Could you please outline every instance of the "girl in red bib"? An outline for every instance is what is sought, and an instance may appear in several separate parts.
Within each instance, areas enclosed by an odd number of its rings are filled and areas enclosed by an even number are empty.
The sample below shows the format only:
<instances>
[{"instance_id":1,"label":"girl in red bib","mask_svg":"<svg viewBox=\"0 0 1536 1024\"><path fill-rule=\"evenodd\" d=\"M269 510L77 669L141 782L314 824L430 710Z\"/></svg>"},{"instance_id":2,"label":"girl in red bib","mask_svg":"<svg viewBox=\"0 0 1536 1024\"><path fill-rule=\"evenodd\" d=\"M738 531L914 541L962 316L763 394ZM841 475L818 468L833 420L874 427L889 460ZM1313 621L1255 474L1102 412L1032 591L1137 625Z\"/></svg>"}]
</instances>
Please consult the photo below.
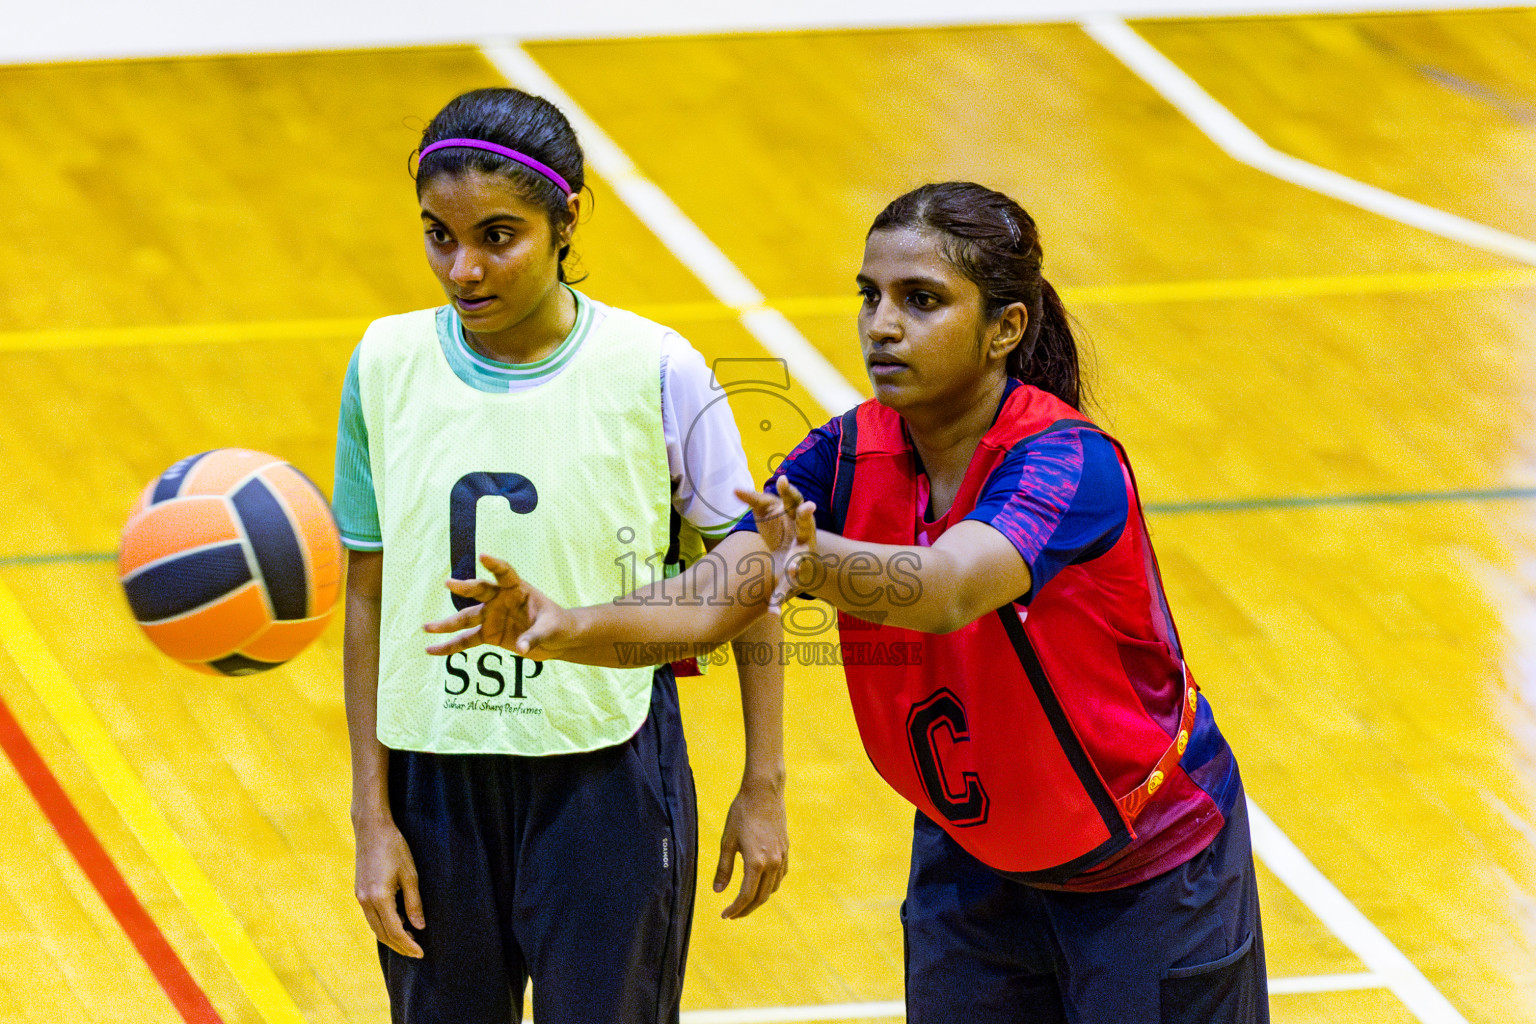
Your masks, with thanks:
<instances>
[{"instance_id":1,"label":"girl in red bib","mask_svg":"<svg viewBox=\"0 0 1536 1024\"><path fill-rule=\"evenodd\" d=\"M1262 935L1242 789L1235 760L1184 662L1124 449L1083 415L1076 345L1058 296L1041 275L1041 244L1032 218L1010 198L975 184L955 182L921 187L889 204L870 228L860 275L860 339L875 398L812 432L780 466L765 495L750 495L756 515L687 578L654 587L663 600L718 583L727 599L681 604L658 599L567 611L505 572L502 585L450 584L482 605L428 628L443 632L475 627L438 650L499 642L529 656L584 661L613 657L614 644L653 639L721 643L791 593L823 598L839 610L840 651L862 740L875 768L917 808L911 877L902 916L907 942L907 1018L911 1022L1267 1022Z\"/></svg>"}]
</instances>

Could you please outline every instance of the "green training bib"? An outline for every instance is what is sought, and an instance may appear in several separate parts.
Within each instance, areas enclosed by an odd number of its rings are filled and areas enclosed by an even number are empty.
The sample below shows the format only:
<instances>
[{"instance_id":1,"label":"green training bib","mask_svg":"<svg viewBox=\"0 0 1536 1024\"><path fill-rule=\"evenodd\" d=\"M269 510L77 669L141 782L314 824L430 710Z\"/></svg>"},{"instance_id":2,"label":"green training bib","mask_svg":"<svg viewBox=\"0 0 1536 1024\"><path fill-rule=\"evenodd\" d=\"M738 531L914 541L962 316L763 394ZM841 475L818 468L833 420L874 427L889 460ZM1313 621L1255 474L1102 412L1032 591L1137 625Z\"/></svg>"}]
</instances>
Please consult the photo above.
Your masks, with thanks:
<instances>
[{"instance_id":1,"label":"green training bib","mask_svg":"<svg viewBox=\"0 0 1536 1024\"><path fill-rule=\"evenodd\" d=\"M611 601L635 586L635 566L659 565L669 545L670 479L661 413L660 354L665 328L623 310L608 309L557 376L521 393L490 394L467 385L451 370L438 341L435 309L378 319L368 328L360 347L359 386L384 544L377 738L389 748L452 753L557 754L592 750L624 742L648 714L653 666L612 668L528 661L503 648L483 646L445 658L426 655L423 623L453 614L457 598L442 585L448 575L467 578L479 571L479 553L506 558L525 579L567 608ZM591 323L590 303L580 311Z\"/></svg>"}]
</instances>

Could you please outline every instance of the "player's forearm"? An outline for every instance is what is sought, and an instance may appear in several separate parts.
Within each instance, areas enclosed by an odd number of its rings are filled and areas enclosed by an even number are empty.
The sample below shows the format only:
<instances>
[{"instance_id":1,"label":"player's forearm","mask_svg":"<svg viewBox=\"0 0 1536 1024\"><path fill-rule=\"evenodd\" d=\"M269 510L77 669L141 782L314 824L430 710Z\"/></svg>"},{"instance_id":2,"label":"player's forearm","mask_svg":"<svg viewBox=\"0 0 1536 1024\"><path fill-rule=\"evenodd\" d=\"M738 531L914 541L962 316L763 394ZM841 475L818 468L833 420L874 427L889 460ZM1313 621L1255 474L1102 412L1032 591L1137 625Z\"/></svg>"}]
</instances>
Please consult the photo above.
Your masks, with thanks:
<instances>
[{"instance_id":1,"label":"player's forearm","mask_svg":"<svg viewBox=\"0 0 1536 1024\"><path fill-rule=\"evenodd\" d=\"M743 788L753 785L764 785L776 792L782 791L785 779L783 728L784 670L778 655L783 628L774 616L762 616L746 628L732 645L739 679L745 738ZM764 658L755 655L765 650L773 653L774 657Z\"/></svg>"},{"instance_id":2,"label":"player's forearm","mask_svg":"<svg viewBox=\"0 0 1536 1024\"><path fill-rule=\"evenodd\" d=\"M656 665L693 658L704 659L719 645L671 640L657 640L658 634L651 634L643 640L623 626L610 632L600 627L592 627L592 635L587 635L583 625L585 609L574 609L567 613L574 624L568 632L541 639L530 655L540 660L553 659L578 664L606 667L630 668Z\"/></svg>"},{"instance_id":3,"label":"player's forearm","mask_svg":"<svg viewBox=\"0 0 1536 1024\"><path fill-rule=\"evenodd\" d=\"M570 610L568 628L560 632L558 656L565 660L575 660L570 651L592 658L611 655L614 651L654 642L680 645L683 649L679 657L694 656L735 638L766 610L773 583L771 559L755 534L739 533L727 537L709 553L678 576L656 582L609 603Z\"/></svg>"},{"instance_id":4,"label":"player's forearm","mask_svg":"<svg viewBox=\"0 0 1536 1024\"><path fill-rule=\"evenodd\" d=\"M799 591L822 599L845 612L886 625L930 633L948 633L960 628L990 610L972 599L975 591L954 556L940 549L871 543L849 539L823 530L817 532L817 555L811 557L809 583Z\"/></svg>"},{"instance_id":5,"label":"player's forearm","mask_svg":"<svg viewBox=\"0 0 1536 1024\"><path fill-rule=\"evenodd\" d=\"M591 606L571 610L574 626L571 638L581 650L595 654L600 650L612 651L658 641L678 646L685 656L704 653L732 639L750 626L767 608L766 600L753 603L708 600L683 602L674 595L639 594L608 604Z\"/></svg>"},{"instance_id":6,"label":"player's forearm","mask_svg":"<svg viewBox=\"0 0 1536 1024\"><path fill-rule=\"evenodd\" d=\"M355 554L350 560L348 587L345 606L343 678L353 783L351 813L355 825L390 819L388 799L388 750L377 740L377 696L379 653L380 598L374 585L377 566L359 560Z\"/></svg>"}]
</instances>

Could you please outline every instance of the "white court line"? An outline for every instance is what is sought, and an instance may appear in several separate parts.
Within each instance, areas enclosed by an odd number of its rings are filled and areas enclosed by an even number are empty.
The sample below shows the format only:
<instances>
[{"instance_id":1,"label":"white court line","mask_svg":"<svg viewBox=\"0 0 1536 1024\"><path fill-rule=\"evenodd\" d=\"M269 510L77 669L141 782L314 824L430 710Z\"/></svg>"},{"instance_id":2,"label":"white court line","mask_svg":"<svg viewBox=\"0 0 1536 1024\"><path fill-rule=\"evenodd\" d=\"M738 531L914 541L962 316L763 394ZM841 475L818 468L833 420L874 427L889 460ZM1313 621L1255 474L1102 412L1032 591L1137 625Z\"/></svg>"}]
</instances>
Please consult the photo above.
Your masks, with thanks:
<instances>
[{"instance_id":1,"label":"white court line","mask_svg":"<svg viewBox=\"0 0 1536 1024\"><path fill-rule=\"evenodd\" d=\"M681 1013L681 1024L797 1024L803 1022L905 1018L904 1002L895 1001L836 1004L825 1004L791 1007L763 1007L689 1011ZM1383 978L1370 973L1277 978L1269 979L1270 995L1311 994L1389 987Z\"/></svg>"},{"instance_id":2,"label":"white court line","mask_svg":"<svg viewBox=\"0 0 1536 1024\"><path fill-rule=\"evenodd\" d=\"M1404 1004L1423 1024L1467 1024L1466 1020L1387 937L1330 882L1250 798L1248 806L1253 847L1255 854Z\"/></svg>"},{"instance_id":3,"label":"white court line","mask_svg":"<svg viewBox=\"0 0 1536 1024\"><path fill-rule=\"evenodd\" d=\"M1507 804L1485 787L1479 787L1479 792L1483 799L1488 803L1505 819L1507 824L1522 835L1531 844L1536 847L1536 828Z\"/></svg>"},{"instance_id":4,"label":"white court line","mask_svg":"<svg viewBox=\"0 0 1536 1024\"><path fill-rule=\"evenodd\" d=\"M630 158L517 42L509 40L492 40L480 45L485 56L513 85L546 98L560 108L576 130L589 165L610 183L617 195L719 301L738 310L740 323L773 355L785 361L790 372L830 414L837 415L862 402L863 397L781 312L767 307L764 295L658 186L643 176Z\"/></svg>"},{"instance_id":5,"label":"white court line","mask_svg":"<svg viewBox=\"0 0 1536 1024\"><path fill-rule=\"evenodd\" d=\"M830 412L838 413L862 400L855 389L781 314L763 307L764 296L726 256L657 186L643 177L616 143L514 42L483 43L484 54L510 82L555 101L576 128L589 161L642 220L722 302L742 310L741 320L770 351L784 359L790 370ZM1318 870L1251 799L1248 804L1255 853L1370 970L1369 974L1327 976L1337 988L1389 987L1424 1024L1468 1024L1395 946ZM900 1002L693 1011L682 1016L686 1024L750 1024L905 1016ZM1276 979L1278 986L1298 986L1291 991L1324 991L1321 979ZM1536 245L1477 225L1471 225L1530 247L1528 262L1536 264ZM1192 83L1187 84L1238 127L1253 135ZM1160 60L1167 61L1116 19L1110 19ZM1417 208L1407 200L1381 193Z\"/></svg>"},{"instance_id":6,"label":"white court line","mask_svg":"<svg viewBox=\"0 0 1536 1024\"><path fill-rule=\"evenodd\" d=\"M1528 264L1536 265L1536 242L1497 229L1406 198L1275 150L1199 86L1190 76L1118 18L1106 15L1087 18L1080 23L1087 33L1158 92L1232 158L1281 179L1431 233Z\"/></svg>"},{"instance_id":7,"label":"white court line","mask_svg":"<svg viewBox=\"0 0 1536 1024\"><path fill-rule=\"evenodd\" d=\"M1341 974L1289 977L1268 979L1268 991L1270 995L1309 994L1371 989L1388 987L1386 980L1373 973Z\"/></svg>"},{"instance_id":8,"label":"white court line","mask_svg":"<svg viewBox=\"0 0 1536 1024\"><path fill-rule=\"evenodd\" d=\"M689 1011L681 1013L681 1024L790 1024L794 1022L806 1022L873 1019L894 1017L905 1019L905 1007L903 1001L838 1004L827 1004L793 1007L771 1007Z\"/></svg>"}]
</instances>

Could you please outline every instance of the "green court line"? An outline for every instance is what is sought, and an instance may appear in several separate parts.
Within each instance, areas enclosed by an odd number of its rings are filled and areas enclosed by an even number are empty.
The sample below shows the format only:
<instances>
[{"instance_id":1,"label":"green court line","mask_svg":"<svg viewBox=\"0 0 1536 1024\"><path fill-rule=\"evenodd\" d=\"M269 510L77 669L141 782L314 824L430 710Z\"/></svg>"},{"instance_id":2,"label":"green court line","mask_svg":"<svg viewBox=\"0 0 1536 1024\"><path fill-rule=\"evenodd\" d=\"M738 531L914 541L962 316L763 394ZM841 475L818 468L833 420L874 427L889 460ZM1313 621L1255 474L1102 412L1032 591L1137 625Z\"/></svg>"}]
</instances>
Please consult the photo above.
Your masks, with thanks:
<instances>
[{"instance_id":1,"label":"green court line","mask_svg":"<svg viewBox=\"0 0 1536 1024\"><path fill-rule=\"evenodd\" d=\"M1143 504L1145 512L1154 515L1172 515L1308 509L1314 508L1429 503L1523 500L1536 499L1536 486L1421 492L1348 494L1173 502L1151 502ZM57 564L77 564L115 561L116 553L108 551L0 556L0 569Z\"/></svg>"},{"instance_id":2,"label":"green court line","mask_svg":"<svg viewBox=\"0 0 1536 1024\"><path fill-rule=\"evenodd\" d=\"M1177 502L1150 502L1143 505L1148 514L1168 515L1301 509L1325 507L1512 500L1536 499L1536 486L1507 488L1398 493L1377 493L1281 497Z\"/></svg>"},{"instance_id":3,"label":"green court line","mask_svg":"<svg viewBox=\"0 0 1536 1024\"><path fill-rule=\"evenodd\" d=\"M62 553L7 556L0 557L0 568L23 567L53 564L70 564L114 561L117 557L116 552L66 552Z\"/></svg>"}]
</instances>

